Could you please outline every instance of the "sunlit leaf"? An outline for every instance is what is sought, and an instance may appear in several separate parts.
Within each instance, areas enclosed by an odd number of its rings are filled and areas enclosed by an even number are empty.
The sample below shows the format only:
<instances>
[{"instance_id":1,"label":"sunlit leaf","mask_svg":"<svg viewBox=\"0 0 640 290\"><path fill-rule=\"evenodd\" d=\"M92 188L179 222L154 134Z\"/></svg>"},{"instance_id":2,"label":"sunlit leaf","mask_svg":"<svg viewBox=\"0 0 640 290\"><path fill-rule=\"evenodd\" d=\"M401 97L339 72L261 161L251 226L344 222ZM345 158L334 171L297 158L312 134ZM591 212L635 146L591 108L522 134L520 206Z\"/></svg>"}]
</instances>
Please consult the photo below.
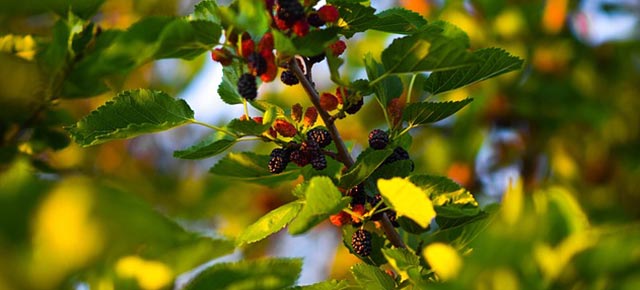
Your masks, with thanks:
<instances>
[{"instance_id":1,"label":"sunlit leaf","mask_svg":"<svg viewBox=\"0 0 640 290\"><path fill-rule=\"evenodd\" d=\"M209 50L218 43L221 32L221 27L217 24L209 21L201 20L195 20L189 21L182 19L178 19L173 21L165 27L159 37L156 51L153 56L154 59L175 58L192 59Z\"/></svg>"},{"instance_id":2,"label":"sunlit leaf","mask_svg":"<svg viewBox=\"0 0 640 290\"><path fill-rule=\"evenodd\" d=\"M298 216L289 226L289 232L292 234L300 234L305 232L317 224L328 218L329 216L338 212L344 208L349 202L349 198L343 198L341 193L329 178L325 176L313 177L306 188L304 205Z\"/></svg>"},{"instance_id":3,"label":"sunlit leaf","mask_svg":"<svg viewBox=\"0 0 640 290\"><path fill-rule=\"evenodd\" d=\"M498 48L488 48L472 52L480 61L470 66L453 70L437 72L432 73L427 79L424 85L424 89L432 94L438 94L475 83L481 81L515 70L520 69L523 63L522 59L511 55L507 52Z\"/></svg>"},{"instance_id":4,"label":"sunlit leaf","mask_svg":"<svg viewBox=\"0 0 640 290\"><path fill-rule=\"evenodd\" d=\"M395 283L392 278L377 267L365 264L356 264L350 269L357 282L360 286L366 289L377 290L388 290L395 289Z\"/></svg>"},{"instance_id":5,"label":"sunlit leaf","mask_svg":"<svg viewBox=\"0 0 640 290\"><path fill-rule=\"evenodd\" d=\"M162 131L188 123L193 119L194 114L185 101L175 99L163 92L140 89L140 90L125 91L120 93L113 99L97 109L75 124L66 128L76 142L82 146L90 146L117 139L125 139L135 137L143 134Z\"/></svg>"},{"instance_id":6,"label":"sunlit leaf","mask_svg":"<svg viewBox=\"0 0 640 290\"><path fill-rule=\"evenodd\" d=\"M247 227L237 239L235 244L240 245L252 243L259 241L277 232L286 226L290 221L294 219L302 207L304 205L300 202L294 201L275 209L263 216L253 224Z\"/></svg>"},{"instance_id":7,"label":"sunlit leaf","mask_svg":"<svg viewBox=\"0 0 640 290\"><path fill-rule=\"evenodd\" d=\"M325 281L309 285L301 286L297 286L287 289L290 290L343 290L348 289L352 287L347 281L343 280L332 280L328 281Z\"/></svg>"},{"instance_id":8,"label":"sunlit leaf","mask_svg":"<svg viewBox=\"0 0 640 290\"><path fill-rule=\"evenodd\" d=\"M204 270L192 280L183 288L186 290L232 289L280 290L292 286L297 280L302 267L302 259L290 259L278 258L276 259L267 259L251 261L244 261L232 263L224 263L216 264Z\"/></svg>"},{"instance_id":9,"label":"sunlit leaf","mask_svg":"<svg viewBox=\"0 0 640 290\"><path fill-rule=\"evenodd\" d=\"M419 257L407 249L399 248L395 248L391 249L382 249L382 252L392 268L399 274L403 277L408 278L407 270L414 267L418 267L420 264Z\"/></svg>"},{"instance_id":10,"label":"sunlit leaf","mask_svg":"<svg viewBox=\"0 0 640 290\"><path fill-rule=\"evenodd\" d=\"M436 215L433 205L427 194L422 189L405 179L397 178L387 180L383 179L378 180L377 184L381 194L385 201L397 212L398 216L405 216L413 220L421 226L426 227Z\"/></svg>"},{"instance_id":11,"label":"sunlit leaf","mask_svg":"<svg viewBox=\"0 0 640 290\"><path fill-rule=\"evenodd\" d=\"M471 98L469 98L459 101L435 102L410 103L403 111L403 120L412 125L422 125L436 122L444 119L452 115L473 101Z\"/></svg>"}]
</instances>

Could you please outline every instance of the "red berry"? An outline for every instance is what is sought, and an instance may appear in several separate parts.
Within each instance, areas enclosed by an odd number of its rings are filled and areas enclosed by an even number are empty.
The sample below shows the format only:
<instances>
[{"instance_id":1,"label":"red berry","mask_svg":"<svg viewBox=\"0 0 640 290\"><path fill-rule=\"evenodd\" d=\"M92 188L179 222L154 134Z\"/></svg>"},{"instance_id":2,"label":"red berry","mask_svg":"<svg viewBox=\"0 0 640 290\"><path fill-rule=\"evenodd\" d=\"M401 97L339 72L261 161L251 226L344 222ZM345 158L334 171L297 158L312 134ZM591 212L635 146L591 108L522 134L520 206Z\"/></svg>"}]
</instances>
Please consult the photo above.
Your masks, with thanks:
<instances>
[{"instance_id":1,"label":"red berry","mask_svg":"<svg viewBox=\"0 0 640 290\"><path fill-rule=\"evenodd\" d=\"M338 56L342 54L346 49L346 44L343 40L339 40L329 46L334 56Z\"/></svg>"},{"instance_id":2,"label":"red berry","mask_svg":"<svg viewBox=\"0 0 640 290\"><path fill-rule=\"evenodd\" d=\"M309 25L306 19L302 19L295 22L295 23L293 26L293 31L297 36L302 37L306 35L309 31Z\"/></svg>"},{"instance_id":3,"label":"red berry","mask_svg":"<svg viewBox=\"0 0 640 290\"><path fill-rule=\"evenodd\" d=\"M240 53L242 57L247 57L251 55L254 51L255 49L255 42L253 41L248 33L244 33L242 36L241 49Z\"/></svg>"},{"instance_id":4,"label":"red berry","mask_svg":"<svg viewBox=\"0 0 640 290\"><path fill-rule=\"evenodd\" d=\"M226 66L230 65L232 63L233 57L231 53L231 52L226 49L220 48L216 48L211 52L211 56L213 60L219 62L221 65Z\"/></svg>"},{"instance_id":5,"label":"red berry","mask_svg":"<svg viewBox=\"0 0 640 290\"><path fill-rule=\"evenodd\" d=\"M362 222L363 221L362 217L366 212L364 205L360 204L355 204L352 209L352 212L356 213L354 214L356 215L351 215L351 218L353 222L357 224Z\"/></svg>"},{"instance_id":6,"label":"red berry","mask_svg":"<svg viewBox=\"0 0 640 290\"><path fill-rule=\"evenodd\" d=\"M320 106L326 111L331 111L336 109L338 105L338 101L337 97L329 93L322 93L320 97Z\"/></svg>"},{"instance_id":7,"label":"red berry","mask_svg":"<svg viewBox=\"0 0 640 290\"><path fill-rule=\"evenodd\" d=\"M330 5L326 5L321 7L318 11L319 17L324 21L329 23L330 22L335 22L340 18L339 11L334 6Z\"/></svg>"},{"instance_id":8,"label":"red berry","mask_svg":"<svg viewBox=\"0 0 640 290\"><path fill-rule=\"evenodd\" d=\"M296 135L297 131L297 129L290 123L285 120L280 119L275 121L274 127L277 132L281 135L285 137L292 137Z\"/></svg>"},{"instance_id":9,"label":"red berry","mask_svg":"<svg viewBox=\"0 0 640 290\"><path fill-rule=\"evenodd\" d=\"M299 122L302 120L302 106L298 103L297 103L292 106L291 113L290 112L291 117L294 121Z\"/></svg>"},{"instance_id":10,"label":"red berry","mask_svg":"<svg viewBox=\"0 0 640 290\"><path fill-rule=\"evenodd\" d=\"M262 50L260 54L262 55L265 60L266 66L266 71L260 76L262 81L266 83L266 82L270 82L274 80L277 74L277 70L278 70L275 60L275 55L274 55L272 50Z\"/></svg>"},{"instance_id":11,"label":"red berry","mask_svg":"<svg viewBox=\"0 0 640 290\"><path fill-rule=\"evenodd\" d=\"M276 16L273 17L276 26L279 30L284 31L288 30L290 27L287 23L287 22L283 20L276 15Z\"/></svg>"},{"instance_id":12,"label":"red berry","mask_svg":"<svg viewBox=\"0 0 640 290\"><path fill-rule=\"evenodd\" d=\"M345 212L341 211L340 213L333 215L330 216L330 222L336 226L340 227L347 224L351 222L351 219L349 214Z\"/></svg>"},{"instance_id":13,"label":"red berry","mask_svg":"<svg viewBox=\"0 0 640 290\"><path fill-rule=\"evenodd\" d=\"M268 32L263 35L263 36L258 44L258 52L259 50L262 54L263 52L264 51L269 51L271 52L274 48L274 40L272 32Z\"/></svg>"},{"instance_id":14,"label":"red berry","mask_svg":"<svg viewBox=\"0 0 640 290\"><path fill-rule=\"evenodd\" d=\"M335 95L337 99L339 104L343 104L346 97L348 96L349 92L346 88L342 87L338 87L337 89L336 87L336 93ZM343 92L344 94L344 99L343 97Z\"/></svg>"},{"instance_id":15,"label":"red berry","mask_svg":"<svg viewBox=\"0 0 640 290\"><path fill-rule=\"evenodd\" d=\"M305 112L303 123L305 126L310 127L314 125L317 119L318 115L317 110L314 108L316 107L309 107Z\"/></svg>"}]
</instances>

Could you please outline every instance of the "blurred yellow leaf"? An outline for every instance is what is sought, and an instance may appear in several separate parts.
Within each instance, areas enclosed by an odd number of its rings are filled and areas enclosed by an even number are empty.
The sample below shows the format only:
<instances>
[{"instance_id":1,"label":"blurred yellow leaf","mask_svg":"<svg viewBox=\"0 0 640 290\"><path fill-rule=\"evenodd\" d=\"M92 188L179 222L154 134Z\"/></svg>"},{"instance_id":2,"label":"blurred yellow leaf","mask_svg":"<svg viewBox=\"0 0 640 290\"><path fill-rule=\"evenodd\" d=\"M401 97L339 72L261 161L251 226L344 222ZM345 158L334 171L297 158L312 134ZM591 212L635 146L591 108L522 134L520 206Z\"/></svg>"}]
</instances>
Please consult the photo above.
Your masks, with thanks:
<instances>
[{"instance_id":1,"label":"blurred yellow leaf","mask_svg":"<svg viewBox=\"0 0 640 290\"><path fill-rule=\"evenodd\" d=\"M448 280L456 277L462 265L462 260L457 251L452 247L443 243L432 243L423 250L423 256L441 280Z\"/></svg>"},{"instance_id":2,"label":"blurred yellow leaf","mask_svg":"<svg viewBox=\"0 0 640 290\"><path fill-rule=\"evenodd\" d=\"M523 16L518 9L514 8L508 8L499 14L495 19L493 25L496 33L505 38L516 38L520 34L521 34L526 25L524 21Z\"/></svg>"},{"instance_id":3,"label":"blurred yellow leaf","mask_svg":"<svg viewBox=\"0 0 640 290\"><path fill-rule=\"evenodd\" d=\"M145 260L137 256L127 256L127 257L120 258L116 264L116 273L123 278L135 278L141 288L150 290L163 288L173 280L173 274L170 268L166 265L160 262L155 261Z\"/></svg>"},{"instance_id":4,"label":"blurred yellow leaf","mask_svg":"<svg viewBox=\"0 0 640 290\"><path fill-rule=\"evenodd\" d=\"M539 267L545 278L549 281L553 281L564 271L565 271L572 257L590 247L596 243L596 238L587 232L582 232L569 236L554 248L545 243L536 245L534 249L534 257Z\"/></svg>"},{"instance_id":5,"label":"blurred yellow leaf","mask_svg":"<svg viewBox=\"0 0 640 290\"><path fill-rule=\"evenodd\" d=\"M502 217L505 222L510 225L513 225L517 222L521 215L523 210L524 204L523 189L523 185L521 180L517 180L514 185L514 181L511 181L509 187L505 193L503 199L501 214Z\"/></svg>"},{"instance_id":6,"label":"blurred yellow leaf","mask_svg":"<svg viewBox=\"0 0 640 290\"><path fill-rule=\"evenodd\" d=\"M100 252L103 246L103 235L99 224L90 216L94 205L92 185L88 179L73 177L62 182L50 192L48 196L41 205L35 217L33 225L34 234L33 241L34 250L32 265L33 282L37 284L36 288L47 287L56 283L71 271L80 268L85 265Z\"/></svg>"},{"instance_id":7,"label":"blurred yellow leaf","mask_svg":"<svg viewBox=\"0 0 640 290\"><path fill-rule=\"evenodd\" d=\"M519 280L515 273L511 270L506 268L499 268L488 271L483 272L478 277L478 279L475 290L502 290L506 289L513 290L519 290Z\"/></svg>"}]
</instances>

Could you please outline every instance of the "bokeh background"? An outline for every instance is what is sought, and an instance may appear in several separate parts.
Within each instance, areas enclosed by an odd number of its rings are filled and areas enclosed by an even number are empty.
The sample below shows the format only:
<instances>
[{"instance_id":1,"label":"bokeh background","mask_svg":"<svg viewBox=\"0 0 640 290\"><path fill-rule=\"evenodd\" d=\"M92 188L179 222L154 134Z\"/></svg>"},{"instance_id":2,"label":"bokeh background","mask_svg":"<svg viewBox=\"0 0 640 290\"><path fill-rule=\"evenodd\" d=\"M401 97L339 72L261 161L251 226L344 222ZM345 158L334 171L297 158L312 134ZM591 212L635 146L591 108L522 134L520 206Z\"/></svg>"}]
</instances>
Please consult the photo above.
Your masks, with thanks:
<instances>
[{"instance_id":1,"label":"bokeh background","mask_svg":"<svg viewBox=\"0 0 640 290\"><path fill-rule=\"evenodd\" d=\"M276 187L259 186L216 177L207 171L219 158L190 162L173 158L171 152L189 146L211 132L193 125L158 134L86 148L61 140L59 148L46 147L26 137L13 138L36 108L20 94L23 86L37 86L40 81L28 63L38 49L25 38L25 49L18 52L2 47L0 70L1 138L0 157L0 289L73 289L178 288L203 266L219 262L270 256L304 257L305 266L298 283L309 284L329 278L350 278L349 267L359 261L342 246L339 229L326 222L305 235L291 237L284 231L264 241L234 250L230 243L204 241L199 235L230 240L262 215L291 200L292 182ZM475 100L461 112L430 127L412 131L414 140L410 152L418 172L448 176L469 189L483 205L499 202L510 181L522 179L525 193L552 187L573 195L594 226L624 225L637 231L640 208L640 2L632 0L533 1L503 0L449 1L371 1L378 10L399 6L415 11L429 20L444 19L462 28L470 37L472 49L494 46L503 48L526 61L523 69L436 97L413 91L413 100L459 100L469 96ZM242 114L242 106L230 106L221 102L216 92L222 68L205 54L192 61L164 60L146 64L130 73L115 90L90 99L61 100L50 110L61 126L71 124L114 96L118 90L133 88L155 88L186 100L194 110L198 120L220 125ZM125 28L148 15L188 15L198 1L162 0L106 0L93 20L104 29ZM0 45L5 35L31 35L35 38L49 38L56 16L26 1L1 0L0 5ZM361 56L370 51L377 57L395 35L368 31L348 40L343 73L353 80L366 76ZM357 153L365 146L368 131L385 126L376 102L368 98L361 113L338 122L338 127ZM261 96L284 106L310 104L300 86L286 87L276 82L260 87ZM319 91L334 91L325 62L313 68ZM266 154L273 148L269 143L238 144L233 151L254 151ZM630 245L632 260L625 267L639 267L640 253Z\"/></svg>"}]
</instances>

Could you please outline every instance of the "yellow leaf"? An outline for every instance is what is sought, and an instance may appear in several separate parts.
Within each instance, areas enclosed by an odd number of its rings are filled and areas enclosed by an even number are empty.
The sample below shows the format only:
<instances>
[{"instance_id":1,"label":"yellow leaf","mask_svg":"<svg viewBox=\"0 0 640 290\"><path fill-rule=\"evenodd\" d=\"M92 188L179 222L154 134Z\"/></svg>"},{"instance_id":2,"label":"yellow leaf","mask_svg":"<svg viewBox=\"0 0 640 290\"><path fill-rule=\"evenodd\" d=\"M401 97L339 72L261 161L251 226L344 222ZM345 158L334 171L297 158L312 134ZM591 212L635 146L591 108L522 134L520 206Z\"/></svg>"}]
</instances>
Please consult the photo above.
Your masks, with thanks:
<instances>
[{"instance_id":1,"label":"yellow leaf","mask_svg":"<svg viewBox=\"0 0 640 290\"><path fill-rule=\"evenodd\" d=\"M456 277L462 265L462 260L461 258L455 249L448 245L443 243L432 243L423 250L423 255L433 270L441 280L448 280Z\"/></svg>"},{"instance_id":2,"label":"yellow leaf","mask_svg":"<svg viewBox=\"0 0 640 290\"><path fill-rule=\"evenodd\" d=\"M388 180L382 179L378 180L378 187L382 196L398 214L398 216L405 216L413 220L421 226L425 228L430 224L431 219L435 217L436 214L431 201L423 190L406 179L396 177Z\"/></svg>"},{"instance_id":3,"label":"yellow leaf","mask_svg":"<svg viewBox=\"0 0 640 290\"><path fill-rule=\"evenodd\" d=\"M515 184L511 183L505 194L503 198L502 212L501 213L503 219L506 223L510 225L514 225L518 220L523 210L524 202L522 181L518 180Z\"/></svg>"}]
</instances>

